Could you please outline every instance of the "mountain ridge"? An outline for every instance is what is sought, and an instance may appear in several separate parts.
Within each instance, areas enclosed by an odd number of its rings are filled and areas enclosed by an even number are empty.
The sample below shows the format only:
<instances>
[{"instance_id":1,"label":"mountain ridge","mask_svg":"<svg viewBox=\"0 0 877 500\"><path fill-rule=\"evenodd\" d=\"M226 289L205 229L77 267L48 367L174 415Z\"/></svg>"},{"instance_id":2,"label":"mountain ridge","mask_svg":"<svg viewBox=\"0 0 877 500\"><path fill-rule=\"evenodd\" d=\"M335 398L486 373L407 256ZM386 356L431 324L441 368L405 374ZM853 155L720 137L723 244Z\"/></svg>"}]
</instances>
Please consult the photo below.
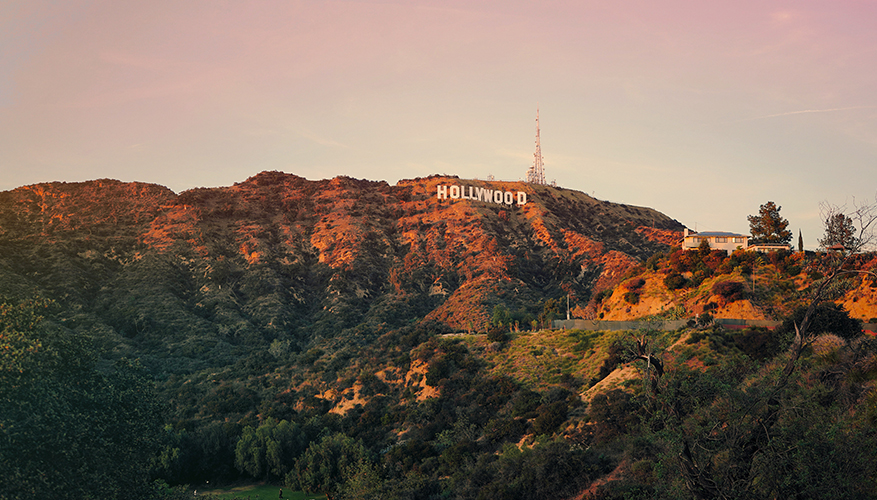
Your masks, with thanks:
<instances>
[{"instance_id":1,"label":"mountain ridge","mask_svg":"<svg viewBox=\"0 0 877 500\"><path fill-rule=\"evenodd\" d=\"M0 292L9 295L40 295L59 302L70 325L96 326L125 338L173 343L197 333L207 338L235 343L251 335L262 339L291 338L302 348L315 336L329 337L347 329L375 333L414 321L435 322L450 330L484 330L496 305L536 317L544 300L569 295L574 303L586 303L592 292L615 285L626 272L678 236L683 225L652 209L600 201L578 191L519 182L496 182L434 176L389 183L344 177L315 181L280 172L263 172L229 187L189 189L178 194L160 185L102 179L77 183L42 183L0 193L0 272L3 278ZM441 186L464 186L477 189L526 194L527 202L518 206L516 193L511 204L436 197Z\"/></svg>"}]
</instances>

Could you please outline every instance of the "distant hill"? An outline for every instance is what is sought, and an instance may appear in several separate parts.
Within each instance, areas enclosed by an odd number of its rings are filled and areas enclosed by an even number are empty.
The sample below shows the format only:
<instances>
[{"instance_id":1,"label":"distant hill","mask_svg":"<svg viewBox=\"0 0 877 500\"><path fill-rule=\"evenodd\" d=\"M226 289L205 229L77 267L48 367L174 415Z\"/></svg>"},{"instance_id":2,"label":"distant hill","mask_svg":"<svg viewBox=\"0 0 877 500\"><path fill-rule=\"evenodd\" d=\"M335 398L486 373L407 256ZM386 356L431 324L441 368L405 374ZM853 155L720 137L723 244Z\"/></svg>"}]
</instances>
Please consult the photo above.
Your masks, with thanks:
<instances>
[{"instance_id":1,"label":"distant hill","mask_svg":"<svg viewBox=\"0 0 877 500\"><path fill-rule=\"evenodd\" d=\"M652 209L601 201L574 190L525 183L491 182L438 176L388 183L340 177L316 182L281 172L263 172L231 187L193 189L177 194L162 186L103 179L79 183L44 183L0 193L0 293L11 296L42 296L57 301L60 319L70 328L102 332L107 345L123 354L134 344L164 345L168 356L189 359L194 367L207 352L214 357L232 353L237 345L284 339L303 349L314 339L344 334L368 336L403 325L424 321L449 330L483 330L497 304L503 306L522 321L538 317L546 300L570 297L571 307L587 303L593 291L614 286L627 271L680 237L682 224ZM453 197L461 188L464 198L479 192L501 192L502 203ZM450 190L447 199L437 199L440 189ZM519 205L518 192L524 193L526 203Z\"/></svg>"}]
</instances>

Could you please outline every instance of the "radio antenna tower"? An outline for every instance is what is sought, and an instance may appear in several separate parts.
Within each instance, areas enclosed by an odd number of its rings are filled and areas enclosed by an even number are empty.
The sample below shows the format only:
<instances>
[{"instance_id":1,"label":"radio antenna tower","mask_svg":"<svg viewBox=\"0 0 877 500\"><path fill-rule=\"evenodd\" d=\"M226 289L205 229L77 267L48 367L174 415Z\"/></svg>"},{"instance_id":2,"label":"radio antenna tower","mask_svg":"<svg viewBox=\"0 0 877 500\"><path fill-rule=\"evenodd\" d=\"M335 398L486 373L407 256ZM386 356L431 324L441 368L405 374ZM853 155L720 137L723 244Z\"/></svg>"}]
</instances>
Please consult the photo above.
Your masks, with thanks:
<instances>
[{"instance_id":1,"label":"radio antenna tower","mask_svg":"<svg viewBox=\"0 0 877 500\"><path fill-rule=\"evenodd\" d=\"M537 105L536 126L536 142L535 140L536 147L534 155L534 164L528 169L527 176L527 183L545 185L545 178L543 166L543 160L541 152L539 118L539 110Z\"/></svg>"}]
</instances>

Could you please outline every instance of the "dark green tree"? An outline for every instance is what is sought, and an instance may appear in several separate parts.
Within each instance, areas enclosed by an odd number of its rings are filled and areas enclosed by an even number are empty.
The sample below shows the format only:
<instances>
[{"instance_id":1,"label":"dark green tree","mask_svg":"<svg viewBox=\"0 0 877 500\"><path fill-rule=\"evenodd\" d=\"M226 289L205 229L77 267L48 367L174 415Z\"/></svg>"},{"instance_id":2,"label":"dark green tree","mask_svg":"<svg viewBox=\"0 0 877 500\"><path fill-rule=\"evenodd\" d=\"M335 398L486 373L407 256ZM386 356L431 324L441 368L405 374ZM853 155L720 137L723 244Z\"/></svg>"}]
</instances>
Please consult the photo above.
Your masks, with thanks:
<instances>
[{"instance_id":1,"label":"dark green tree","mask_svg":"<svg viewBox=\"0 0 877 500\"><path fill-rule=\"evenodd\" d=\"M358 463L350 465L345 473L346 481L340 489L339 498L343 499L358 500L379 500L387 497L387 493L384 489L384 485L378 467L374 464L366 460L360 460Z\"/></svg>"},{"instance_id":2,"label":"dark green tree","mask_svg":"<svg viewBox=\"0 0 877 500\"><path fill-rule=\"evenodd\" d=\"M288 471L294 460L303 452L307 442L307 438L304 432L298 424L284 420L277 421L269 416L261 425L256 428L249 426L244 428L235 450L235 464L238 469L247 473L256 478L271 475L282 478Z\"/></svg>"},{"instance_id":3,"label":"dark green tree","mask_svg":"<svg viewBox=\"0 0 877 500\"><path fill-rule=\"evenodd\" d=\"M307 449L296 462L294 468L286 476L286 483L293 488L299 488L309 492L321 492L331 499L336 498L343 485L357 472L356 465L369 459L367 450L362 443L340 433L334 433L326 436L319 440L310 444Z\"/></svg>"},{"instance_id":4,"label":"dark green tree","mask_svg":"<svg viewBox=\"0 0 877 500\"><path fill-rule=\"evenodd\" d=\"M753 243L784 244L788 244L792 238L792 233L787 229L789 222L780 215L781 207L776 205L773 201L770 201L760 206L758 215L751 215L747 217L750 225L750 231L753 238Z\"/></svg>"},{"instance_id":5,"label":"dark green tree","mask_svg":"<svg viewBox=\"0 0 877 500\"><path fill-rule=\"evenodd\" d=\"M42 324L40 314L49 305L41 301L5 302L0 303L0 454L0 500L20 499L145 498L151 495L150 474L151 466L159 451L162 428L161 406L157 402L153 386L137 363L122 360L107 368L99 368L96 355L85 338Z\"/></svg>"},{"instance_id":6,"label":"dark green tree","mask_svg":"<svg viewBox=\"0 0 877 500\"><path fill-rule=\"evenodd\" d=\"M831 333L848 340L852 340L862 334L862 320L851 318L843 306L829 301L818 304L812 312L809 321L809 331L813 334ZM807 312L807 307L801 306L791 316L784 320L783 324L777 329L777 334L784 335L790 340L794 335L796 325L801 325Z\"/></svg>"},{"instance_id":7,"label":"dark green tree","mask_svg":"<svg viewBox=\"0 0 877 500\"><path fill-rule=\"evenodd\" d=\"M556 318L561 317L559 300L550 298L544 302L543 310L539 315L539 320L541 324L542 328L551 327L552 321Z\"/></svg>"},{"instance_id":8,"label":"dark green tree","mask_svg":"<svg viewBox=\"0 0 877 500\"><path fill-rule=\"evenodd\" d=\"M697 253L701 260L710 254L712 250L711 246L710 246L708 238L703 238L698 246Z\"/></svg>"},{"instance_id":9,"label":"dark green tree","mask_svg":"<svg viewBox=\"0 0 877 500\"><path fill-rule=\"evenodd\" d=\"M499 327L508 326L510 322L510 312L507 307L503 304L497 304L493 309L491 320L491 325Z\"/></svg>"},{"instance_id":10,"label":"dark green tree","mask_svg":"<svg viewBox=\"0 0 877 500\"><path fill-rule=\"evenodd\" d=\"M856 230L852 218L842 213L836 213L829 216L824 224L825 228L825 234L823 238L819 240L820 246L824 249L840 246L844 249L851 249L856 247Z\"/></svg>"},{"instance_id":11,"label":"dark green tree","mask_svg":"<svg viewBox=\"0 0 877 500\"><path fill-rule=\"evenodd\" d=\"M503 499L530 499L571 498L586 488L593 480L611 470L607 458L594 450L584 450L562 440L558 440L520 449L513 445L506 446L499 456L483 455L471 466L457 469L448 481L452 491L451 498Z\"/></svg>"}]
</instances>

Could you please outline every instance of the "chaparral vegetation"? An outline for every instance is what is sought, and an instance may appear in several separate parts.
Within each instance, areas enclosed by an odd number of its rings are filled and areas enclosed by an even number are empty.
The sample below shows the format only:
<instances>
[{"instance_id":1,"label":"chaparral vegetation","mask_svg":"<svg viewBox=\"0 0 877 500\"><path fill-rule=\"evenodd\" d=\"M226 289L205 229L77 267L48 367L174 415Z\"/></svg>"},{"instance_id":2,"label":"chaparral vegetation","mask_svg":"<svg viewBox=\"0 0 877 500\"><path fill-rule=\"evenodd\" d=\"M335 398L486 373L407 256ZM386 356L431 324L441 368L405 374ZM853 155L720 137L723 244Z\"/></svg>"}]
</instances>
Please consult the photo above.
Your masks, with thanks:
<instances>
[{"instance_id":1,"label":"chaparral vegetation","mask_svg":"<svg viewBox=\"0 0 877 500\"><path fill-rule=\"evenodd\" d=\"M191 498L254 483L288 499L302 491L335 499L401 499L874 498L877 494L877 341L869 329L877 320L877 256L868 252L874 216L868 205L849 212L826 206L827 234L820 252L721 252L678 249L682 225L653 210L603 202L574 191L512 182L482 188L527 192L527 203L519 206L435 198L436 186L457 182L441 176L400 182L397 186L345 178L313 182L280 173L263 173L233 187L191 190L177 195L159 186L108 181L37 185L0 194L0 499L61 498ZM631 320L627 330L554 328L566 316L594 321ZM723 327L721 318L768 321L772 326ZM666 320L682 321L679 329L660 328Z\"/></svg>"}]
</instances>

